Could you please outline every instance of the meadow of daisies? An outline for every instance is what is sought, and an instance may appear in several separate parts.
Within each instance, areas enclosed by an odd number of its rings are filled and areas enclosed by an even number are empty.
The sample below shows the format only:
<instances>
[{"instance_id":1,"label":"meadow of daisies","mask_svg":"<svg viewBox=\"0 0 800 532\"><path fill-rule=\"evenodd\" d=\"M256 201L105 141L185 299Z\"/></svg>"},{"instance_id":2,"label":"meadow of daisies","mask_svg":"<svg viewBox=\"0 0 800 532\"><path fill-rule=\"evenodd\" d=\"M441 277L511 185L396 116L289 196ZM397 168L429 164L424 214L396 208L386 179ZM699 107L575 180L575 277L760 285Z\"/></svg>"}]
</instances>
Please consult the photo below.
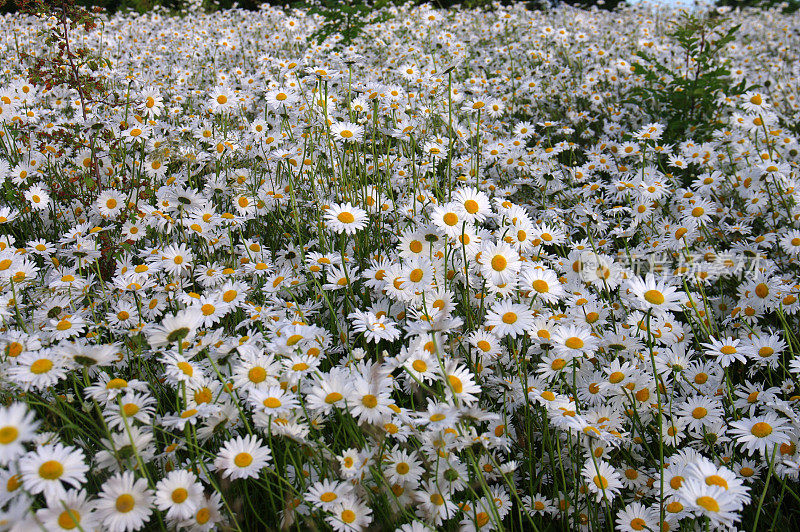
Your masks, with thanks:
<instances>
[{"instance_id":1,"label":"meadow of daisies","mask_svg":"<svg viewBox=\"0 0 800 532\"><path fill-rule=\"evenodd\" d=\"M800 319L800 200L797 133L800 116L800 18L777 11L696 12L693 22L674 10L639 5L611 13L572 10L527 11L521 6L476 11L394 6L371 14L350 43L315 14L278 10L100 15L93 24L64 25L57 16L5 15L0 21L0 319L0 529L5 530L616 530L792 530L800 520ZM685 94L689 97L686 117L658 113L659 106ZM697 82L708 60L723 83L711 94ZM674 35L685 24L697 25L692 54ZM690 80L684 89L645 95ZM65 28L69 41L45 40ZM710 116L695 118L703 101Z\"/></svg>"}]
</instances>

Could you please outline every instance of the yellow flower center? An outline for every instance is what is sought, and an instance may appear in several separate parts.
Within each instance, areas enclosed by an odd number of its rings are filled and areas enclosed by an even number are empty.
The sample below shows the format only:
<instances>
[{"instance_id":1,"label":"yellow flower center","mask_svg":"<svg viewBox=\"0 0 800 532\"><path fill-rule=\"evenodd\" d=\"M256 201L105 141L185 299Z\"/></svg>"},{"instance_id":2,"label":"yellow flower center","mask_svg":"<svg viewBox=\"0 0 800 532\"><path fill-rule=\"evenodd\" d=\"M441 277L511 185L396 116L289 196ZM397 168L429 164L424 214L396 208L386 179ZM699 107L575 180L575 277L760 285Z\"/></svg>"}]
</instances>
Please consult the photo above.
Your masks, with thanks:
<instances>
[{"instance_id":1,"label":"yellow flower center","mask_svg":"<svg viewBox=\"0 0 800 532\"><path fill-rule=\"evenodd\" d=\"M571 349L580 349L584 347L585 343L581 338L577 337L570 337L565 340L565 346Z\"/></svg>"},{"instance_id":2,"label":"yellow flower center","mask_svg":"<svg viewBox=\"0 0 800 532\"><path fill-rule=\"evenodd\" d=\"M332 492L326 492L320 495L320 500L323 502L328 503L333 501L337 499L338 497L336 493Z\"/></svg>"},{"instance_id":3,"label":"yellow flower center","mask_svg":"<svg viewBox=\"0 0 800 532\"><path fill-rule=\"evenodd\" d=\"M38 472L40 477L47 480L55 480L60 478L64 474L64 469L63 465L59 462L55 460L49 460L40 465Z\"/></svg>"},{"instance_id":4,"label":"yellow flower center","mask_svg":"<svg viewBox=\"0 0 800 532\"><path fill-rule=\"evenodd\" d=\"M11 425L0 428L0 444L7 445L17 440L19 433L17 428Z\"/></svg>"},{"instance_id":5,"label":"yellow flower center","mask_svg":"<svg viewBox=\"0 0 800 532\"><path fill-rule=\"evenodd\" d=\"M701 507L710 512L714 512L715 513L720 511L720 507L718 503L714 498L707 496L701 496L696 499L696 504Z\"/></svg>"},{"instance_id":6,"label":"yellow flower center","mask_svg":"<svg viewBox=\"0 0 800 532\"><path fill-rule=\"evenodd\" d=\"M506 269L507 265L507 259L501 255L497 255L492 259L491 264L494 271L500 272Z\"/></svg>"},{"instance_id":7,"label":"yellow flower center","mask_svg":"<svg viewBox=\"0 0 800 532\"><path fill-rule=\"evenodd\" d=\"M183 503L188 497L188 491L184 488L177 488L172 492L171 497L172 501L177 504Z\"/></svg>"},{"instance_id":8,"label":"yellow flower center","mask_svg":"<svg viewBox=\"0 0 800 532\"><path fill-rule=\"evenodd\" d=\"M196 514L195 518L198 524L202 525L207 523L210 520L211 516L210 510L207 508L201 508Z\"/></svg>"},{"instance_id":9,"label":"yellow flower center","mask_svg":"<svg viewBox=\"0 0 800 532\"><path fill-rule=\"evenodd\" d=\"M117 497L115 504L116 510L121 513L127 513L131 511L135 505L135 499L129 494L125 493Z\"/></svg>"},{"instance_id":10,"label":"yellow flower center","mask_svg":"<svg viewBox=\"0 0 800 532\"><path fill-rule=\"evenodd\" d=\"M61 513L58 518L58 524L62 529L70 530L78 527L81 518L79 512L73 509L69 509Z\"/></svg>"},{"instance_id":11,"label":"yellow flower center","mask_svg":"<svg viewBox=\"0 0 800 532\"><path fill-rule=\"evenodd\" d=\"M328 404L333 404L343 399L343 395L337 392L332 392L328 394L327 394L325 398L325 402Z\"/></svg>"},{"instance_id":12,"label":"yellow flower center","mask_svg":"<svg viewBox=\"0 0 800 532\"><path fill-rule=\"evenodd\" d=\"M43 358L35 361L31 364L30 369L31 373L38 375L46 373L50 371L53 367L53 362L48 359Z\"/></svg>"},{"instance_id":13,"label":"yellow flower center","mask_svg":"<svg viewBox=\"0 0 800 532\"><path fill-rule=\"evenodd\" d=\"M243 468L249 466L253 461L252 455L246 452L242 452L237 454L234 458L234 462L237 467Z\"/></svg>"},{"instance_id":14,"label":"yellow flower center","mask_svg":"<svg viewBox=\"0 0 800 532\"><path fill-rule=\"evenodd\" d=\"M337 215L337 219L341 222L347 224L349 224L354 223L355 219L354 215L352 213L348 212L341 212L341 213Z\"/></svg>"},{"instance_id":15,"label":"yellow flower center","mask_svg":"<svg viewBox=\"0 0 800 532\"><path fill-rule=\"evenodd\" d=\"M446 225L451 226L455 226L458 222L458 217L455 213L451 212L447 212L443 217L443 220Z\"/></svg>"},{"instance_id":16,"label":"yellow flower center","mask_svg":"<svg viewBox=\"0 0 800 532\"><path fill-rule=\"evenodd\" d=\"M549 290L549 284L545 281L540 279L536 279L538 280L533 281L532 286L537 292L542 293L547 293Z\"/></svg>"},{"instance_id":17,"label":"yellow flower center","mask_svg":"<svg viewBox=\"0 0 800 532\"><path fill-rule=\"evenodd\" d=\"M505 313L502 317L502 321L506 324L512 324L516 322L518 318L516 314L516 313L510 311Z\"/></svg>"},{"instance_id":18,"label":"yellow flower center","mask_svg":"<svg viewBox=\"0 0 800 532\"><path fill-rule=\"evenodd\" d=\"M453 375L448 375L448 380L452 388L455 393L459 394L463 392L463 384L461 380L457 377Z\"/></svg>"},{"instance_id":19,"label":"yellow flower center","mask_svg":"<svg viewBox=\"0 0 800 532\"><path fill-rule=\"evenodd\" d=\"M266 378L267 374L265 368L258 366L251 368L248 372L248 379L252 382L257 384L263 382Z\"/></svg>"},{"instance_id":20,"label":"yellow flower center","mask_svg":"<svg viewBox=\"0 0 800 532\"><path fill-rule=\"evenodd\" d=\"M770 435L773 431L771 425L765 422L758 422L753 425L751 429L751 433L755 436L759 438L764 438Z\"/></svg>"},{"instance_id":21,"label":"yellow flower center","mask_svg":"<svg viewBox=\"0 0 800 532\"><path fill-rule=\"evenodd\" d=\"M664 303L665 299L664 295L660 291L652 289L654 290L648 290L644 295L645 300L650 303L654 305L660 305Z\"/></svg>"},{"instance_id":22,"label":"yellow flower center","mask_svg":"<svg viewBox=\"0 0 800 532\"><path fill-rule=\"evenodd\" d=\"M365 407L370 408L374 408L378 405L377 397L371 394L367 394L362 397L362 403Z\"/></svg>"},{"instance_id":23,"label":"yellow flower center","mask_svg":"<svg viewBox=\"0 0 800 532\"><path fill-rule=\"evenodd\" d=\"M278 408L282 405L282 403L278 398L272 397L268 397L263 401L263 405L267 408L273 409Z\"/></svg>"}]
</instances>

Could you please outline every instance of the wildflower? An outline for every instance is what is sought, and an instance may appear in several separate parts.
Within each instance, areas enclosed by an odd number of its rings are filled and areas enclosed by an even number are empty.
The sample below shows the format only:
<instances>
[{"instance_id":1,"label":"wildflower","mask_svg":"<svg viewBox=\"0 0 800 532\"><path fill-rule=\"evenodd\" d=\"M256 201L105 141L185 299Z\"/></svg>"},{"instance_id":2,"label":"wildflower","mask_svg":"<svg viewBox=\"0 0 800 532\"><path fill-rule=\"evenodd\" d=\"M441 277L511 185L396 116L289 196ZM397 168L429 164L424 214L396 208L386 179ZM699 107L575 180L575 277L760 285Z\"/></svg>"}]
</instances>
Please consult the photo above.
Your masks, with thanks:
<instances>
[{"instance_id":1,"label":"wildflower","mask_svg":"<svg viewBox=\"0 0 800 532\"><path fill-rule=\"evenodd\" d=\"M524 334L531 329L534 317L532 312L527 306L517 303L513 303L507 300L502 300L493 305L486 315L486 326L491 327L491 332L501 338L507 335L514 337Z\"/></svg>"},{"instance_id":2,"label":"wildflower","mask_svg":"<svg viewBox=\"0 0 800 532\"><path fill-rule=\"evenodd\" d=\"M365 529L372 521L371 515L372 511L368 506L353 496L348 496L340 499L332 510L333 515L327 516L326 520L336 532L355 531L359 531Z\"/></svg>"},{"instance_id":3,"label":"wildflower","mask_svg":"<svg viewBox=\"0 0 800 532\"><path fill-rule=\"evenodd\" d=\"M187 519L194 514L198 506L202 501L202 486L194 474L181 468L169 473L156 484L155 504L158 509L165 512L168 519L177 520Z\"/></svg>"},{"instance_id":4,"label":"wildflower","mask_svg":"<svg viewBox=\"0 0 800 532\"><path fill-rule=\"evenodd\" d=\"M44 189L36 185L34 185L24 193L24 197L31 205L34 210L38 210L40 211L45 210L49 207L50 201L50 196Z\"/></svg>"},{"instance_id":5,"label":"wildflower","mask_svg":"<svg viewBox=\"0 0 800 532\"><path fill-rule=\"evenodd\" d=\"M637 306L645 311L651 310L657 315L661 315L666 312L673 312L681 309L680 303L682 298L680 293L673 287L668 285L665 280L656 280L655 276L651 274L647 274L644 280L638 277L634 277L628 281L627 288L632 296L636 298Z\"/></svg>"},{"instance_id":6,"label":"wildflower","mask_svg":"<svg viewBox=\"0 0 800 532\"><path fill-rule=\"evenodd\" d=\"M679 495L683 504L700 516L708 517L713 525L730 527L741 518L738 513L739 508L735 503L733 497L727 494L723 488L717 485L705 483L695 479L687 479L679 491Z\"/></svg>"},{"instance_id":7,"label":"wildflower","mask_svg":"<svg viewBox=\"0 0 800 532\"><path fill-rule=\"evenodd\" d=\"M497 244L485 244L480 253L481 272L489 282L497 285L504 284L508 284L514 282L521 268L521 264L519 255L512 247L502 242Z\"/></svg>"},{"instance_id":8,"label":"wildflower","mask_svg":"<svg viewBox=\"0 0 800 532\"><path fill-rule=\"evenodd\" d=\"M124 532L138 530L144 527L151 515L154 496L152 490L148 489L146 479L136 478L132 472L127 471L123 473L118 473L105 481L103 488L95 504L98 518L102 523L103 527L111 532Z\"/></svg>"},{"instance_id":9,"label":"wildflower","mask_svg":"<svg viewBox=\"0 0 800 532\"><path fill-rule=\"evenodd\" d=\"M249 435L244 438L238 437L227 441L219 452L214 464L224 477L233 479L250 478L257 478L261 471L269 462L271 455L270 449L264 445L261 439Z\"/></svg>"},{"instance_id":10,"label":"wildflower","mask_svg":"<svg viewBox=\"0 0 800 532\"><path fill-rule=\"evenodd\" d=\"M88 470L83 451L56 443L41 446L23 456L19 461L19 467L23 485L28 492L32 494L43 493L46 499L50 501L65 497L67 493L65 484L78 489L86 480L86 474Z\"/></svg>"},{"instance_id":11,"label":"wildflower","mask_svg":"<svg viewBox=\"0 0 800 532\"><path fill-rule=\"evenodd\" d=\"M5 466L26 452L23 444L33 439L36 430L39 425L33 412L29 411L25 404L14 403L7 407L0 407L0 465Z\"/></svg>"},{"instance_id":12,"label":"wildflower","mask_svg":"<svg viewBox=\"0 0 800 532\"><path fill-rule=\"evenodd\" d=\"M191 308L182 311L175 315L163 319L161 325L154 325L149 328L148 335L148 341L152 347L160 347L189 341L193 338L198 328L202 324L203 318L202 314L197 308Z\"/></svg>"},{"instance_id":13,"label":"wildflower","mask_svg":"<svg viewBox=\"0 0 800 532\"><path fill-rule=\"evenodd\" d=\"M364 127L350 122L338 122L331 125L331 133L334 139L340 142L359 142L362 140L364 133Z\"/></svg>"},{"instance_id":14,"label":"wildflower","mask_svg":"<svg viewBox=\"0 0 800 532\"><path fill-rule=\"evenodd\" d=\"M752 455L757 451L765 456L769 456L774 446L789 443L789 428L785 426L789 420L779 418L776 414L770 412L763 415L732 422L731 427L732 434L738 443Z\"/></svg>"},{"instance_id":15,"label":"wildflower","mask_svg":"<svg viewBox=\"0 0 800 532\"><path fill-rule=\"evenodd\" d=\"M93 502L87 500L87 493L83 490L69 490L58 500L49 500L47 508L40 509L36 513L36 517L47 530L73 530L78 529L91 530L98 526L98 517L94 510Z\"/></svg>"},{"instance_id":16,"label":"wildflower","mask_svg":"<svg viewBox=\"0 0 800 532\"><path fill-rule=\"evenodd\" d=\"M598 500L606 499L611 500L619 493L623 486L619 476L615 469L605 462L598 460L594 461L590 460L584 464L582 474L587 483L590 492L595 493Z\"/></svg>"},{"instance_id":17,"label":"wildflower","mask_svg":"<svg viewBox=\"0 0 800 532\"><path fill-rule=\"evenodd\" d=\"M327 226L335 233L344 233L351 235L366 227L367 213L362 209L355 207L350 202L343 204L333 204L325 213L325 218Z\"/></svg>"}]
</instances>

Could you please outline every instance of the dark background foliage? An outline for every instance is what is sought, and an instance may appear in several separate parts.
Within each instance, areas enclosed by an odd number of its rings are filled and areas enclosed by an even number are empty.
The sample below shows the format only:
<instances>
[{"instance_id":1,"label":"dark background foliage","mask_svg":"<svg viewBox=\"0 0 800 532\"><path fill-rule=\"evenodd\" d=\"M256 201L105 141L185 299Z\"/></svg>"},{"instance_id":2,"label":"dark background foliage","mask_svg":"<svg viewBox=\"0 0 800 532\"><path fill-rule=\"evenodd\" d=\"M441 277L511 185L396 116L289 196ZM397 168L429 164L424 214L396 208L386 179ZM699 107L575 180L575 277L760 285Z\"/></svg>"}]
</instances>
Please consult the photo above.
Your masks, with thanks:
<instances>
[{"instance_id":1,"label":"dark background foliage","mask_svg":"<svg viewBox=\"0 0 800 532\"><path fill-rule=\"evenodd\" d=\"M87 7L98 7L112 13L121 10L132 10L144 13L159 5L169 10L180 10L185 0L77 0L75 4ZM307 7L312 4L319 3L319 0L205 0L216 8L223 9L238 7L253 11L263 4L286 7ZM534 8L562 3L584 8L614 9L626 0L500 0L504 5L523 1L530 8ZM787 11L796 11L800 6L800 0L716 0L717 5L735 8L740 7L768 7L785 3ZM492 0L414 0L419 4L425 3L442 8L462 7L491 9ZM346 4L363 6L368 8L376 5L384 5L388 3L403 3L405 0L336 0L336 4ZM28 0L0 0L0 13L17 12Z\"/></svg>"},{"instance_id":2,"label":"dark background foliage","mask_svg":"<svg viewBox=\"0 0 800 532\"><path fill-rule=\"evenodd\" d=\"M129 9L141 12L146 12L159 5L171 10L177 10L183 5L183 0L78 0L76 4L88 7L100 7L110 12ZM235 5L244 9L253 10L262 4L289 7L299 7L312 3L299 0L214 0L214 4L223 9L230 8ZM612 9L625 0L544 0L540 1L522 0L516 0L529 4L531 8L543 4L556 4L561 2L585 8L595 6L606 9ZM492 4L492 0L417 0L418 5L426 3L436 7L445 8L462 6L467 8L488 7ZM0 12L13 12L18 10L25 0L0 0ZM338 3L370 5L392 3L384 0L337 0ZM504 4L515 3L515 0L503 0Z\"/></svg>"}]
</instances>

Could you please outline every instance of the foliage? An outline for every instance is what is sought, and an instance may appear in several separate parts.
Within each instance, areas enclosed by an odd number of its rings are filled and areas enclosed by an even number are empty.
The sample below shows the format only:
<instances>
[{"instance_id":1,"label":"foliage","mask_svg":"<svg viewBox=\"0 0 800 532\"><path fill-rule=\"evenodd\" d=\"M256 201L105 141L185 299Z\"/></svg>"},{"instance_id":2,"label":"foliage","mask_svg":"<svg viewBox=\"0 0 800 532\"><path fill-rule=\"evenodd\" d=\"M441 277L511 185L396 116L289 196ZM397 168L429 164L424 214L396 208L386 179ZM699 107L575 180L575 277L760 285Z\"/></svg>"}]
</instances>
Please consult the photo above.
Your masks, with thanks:
<instances>
[{"instance_id":1,"label":"foliage","mask_svg":"<svg viewBox=\"0 0 800 532\"><path fill-rule=\"evenodd\" d=\"M718 127L719 111L718 98L723 95L728 96L740 95L748 90L746 80L734 84L724 61L720 59L720 52L735 39L739 26L735 26L723 33L719 31L724 19L700 16L683 11L677 29L667 34L677 45L677 59L680 66L676 68L665 64L652 54L640 50L635 54L643 61L634 64L634 73L643 77L644 83L630 92L629 102L641 107L655 120L666 121L664 139L668 142L673 142L689 133L698 140L708 140L712 131Z\"/></svg>"},{"instance_id":2,"label":"foliage","mask_svg":"<svg viewBox=\"0 0 800 532\"><path fill-rule=\"evenodd\" d=\"M390 4L390 0L376 0L372 1L366 0L318 0L318 2L311 4L308 13L322 16L326 21L310 36L320 43L333 35L341 35L341 43L345 45L349 44L362 33L367 25L388 20L390 15L384 13L376 14L383 8Z\"/></svg>"}]
</instances>

